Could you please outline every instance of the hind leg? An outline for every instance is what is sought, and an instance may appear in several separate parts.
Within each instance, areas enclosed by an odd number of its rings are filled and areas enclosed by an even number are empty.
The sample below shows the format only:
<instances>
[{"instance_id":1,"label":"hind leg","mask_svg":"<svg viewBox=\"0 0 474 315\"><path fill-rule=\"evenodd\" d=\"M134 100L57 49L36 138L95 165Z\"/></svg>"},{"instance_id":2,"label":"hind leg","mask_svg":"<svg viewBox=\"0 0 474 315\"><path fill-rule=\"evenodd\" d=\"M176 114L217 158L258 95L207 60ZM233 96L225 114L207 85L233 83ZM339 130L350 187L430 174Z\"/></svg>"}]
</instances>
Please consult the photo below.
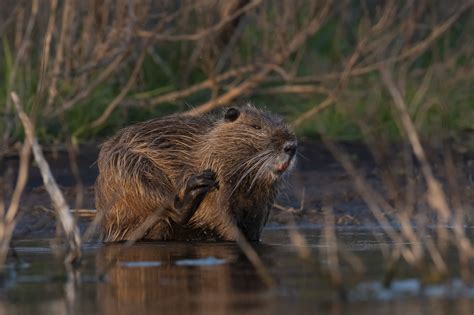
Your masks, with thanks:
<instances>
[{"instance_id":1,"label":"hind leg","mask_svg":"<svg viewBox=\"0 0 474 315\"><path fill-rule=\"evenodd\" d=\"M173 197L163 202L167 205L155 211L161 211L163 219L159 221L147 231L143 238L147 240L159 240L174 239L175 237L172 227L174 223L181 226L185 226L196 211L204 198L208 192L218 189L218 185L215 173L209 170L202 171L203 172L189 176L182 186L178 193Z\"/></svg>"},{"instance_id":2,"label":"hind leg","mask_svg":"<svg viewBox=\"0 0 474 315\"><path fill-rule=\"evenodd\" d=\"M170 214L174 213L172 202L176 189L165 173L148 160L140 156L128 154L128 159L134 163L131 164L140 166L139 170L118 172L116 165L105 163L100 168L100 173L96 182L96 206L98 213L102 216L101 231L102 239L107 242L122 241L136 238L136 231L143 228L147 223L148 218L159 213L159 217L148 231L143 231L143 238L153 230L153 239L166 239L170 232L169 220Z\"/></svg>"},{"instance_id":3,"label":"hind leg","mask_svg":"<svg viewBox=\"0 0 474 315\"><path fill-rule=\"evenodd\" d=\"M117 178L114 172L103 172L99 176L96 186L97 210L106 215L102 224L102 236L105 241L119 241L133 238L135 229L140 229L152 214L160 215L156 222L144 232L143 239L168 239L171 232L170 220L180 225L185 225L195 212L207 193L217 188L216 174L209 170L189 176L179 188L172 184L167 175L161 170L145 159L140 159L141 171L127 178ZM104 173L110 175L104 177Z\"/></svg>"},{"instance_id":4,"label":"hind leg","mask_svg":"<svg viewBox=\"0 0 474 315\"><path fill-rule=\"evenodd\" d=\"M151 240L164 240L173 238L171 221L179 225L185 225L194 214L204 198L206 194L218 188L218 184L216 178L216 174L208 169L203 172L189 176L178 192L174 194L168 190L168 193L161 193L159 198L154 200L158 201L154 204L141 205L150 209L147 213L147 217L141 217L138 221L141 225L135 228L142 228L147 224L147 220L155 220L153 224L148 229L143 231L142 239ZM129 238L133 231L130 231L125 238ZM130 207L137 207L140 205L127 205ZM154 191L149 191L148 196L152 195ZM153 219L153 214L158 216ZM156 188L158 186L152 185Z\"/></svg>"}]
</instances>

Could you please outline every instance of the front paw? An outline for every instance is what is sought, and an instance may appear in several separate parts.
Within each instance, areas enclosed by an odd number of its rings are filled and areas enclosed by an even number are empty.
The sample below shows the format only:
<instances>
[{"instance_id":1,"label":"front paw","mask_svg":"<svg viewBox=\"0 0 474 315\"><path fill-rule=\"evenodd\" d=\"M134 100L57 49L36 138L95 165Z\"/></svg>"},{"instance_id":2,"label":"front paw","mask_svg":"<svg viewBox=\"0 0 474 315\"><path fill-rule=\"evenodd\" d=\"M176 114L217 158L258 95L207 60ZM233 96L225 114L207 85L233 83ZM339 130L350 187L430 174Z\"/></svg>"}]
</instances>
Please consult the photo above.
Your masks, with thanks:
<instances>
[{"instance_id":1,"label":"front paw","mask_svg":"<svg viewBox=\"0 0 474 315\"><path fill-rule=\"evenodd\" d=\"M219 187L217 179L217 176L215 172L209 169L197 174L191 176L188 181L186 186L185 193L190 195L194 198L212 191L218 189Z\"/></svg>"},{"instance_id":2,"label":"front paw","mask_svg":"<svg viewBox=\"0 0 474 315\"><path fill-rule=\"evenodd\" d=\"M207 193L208 193L219 188L216 173L210 170L206 170L202 172L191 176L188 180L181 196L177 195L174 202L176 213L172 218L177 224L186 224L197 209Z\"/></svg>"}]
</instances>

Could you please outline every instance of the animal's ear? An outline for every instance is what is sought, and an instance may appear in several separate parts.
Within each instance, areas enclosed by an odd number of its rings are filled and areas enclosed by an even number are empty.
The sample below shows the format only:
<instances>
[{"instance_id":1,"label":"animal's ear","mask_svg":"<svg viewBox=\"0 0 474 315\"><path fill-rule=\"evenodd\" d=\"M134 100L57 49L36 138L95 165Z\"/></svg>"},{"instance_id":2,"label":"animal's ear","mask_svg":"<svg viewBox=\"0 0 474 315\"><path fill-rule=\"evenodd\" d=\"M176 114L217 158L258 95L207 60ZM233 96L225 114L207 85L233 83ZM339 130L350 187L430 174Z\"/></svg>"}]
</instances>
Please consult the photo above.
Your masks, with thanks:
<instances>
[{"instance_id":1,"label":"animal's ear","mask_svg":"<svg viewBox=\"0 0 474 315\"><path fill-rule=\"evenodd\" d=\"M224 115L224 118L226 122L232 122L236 120L239 116L240 115L240 111L237 109L232 107L228 109L227 109Z\"/></svg>"}]
</instances>

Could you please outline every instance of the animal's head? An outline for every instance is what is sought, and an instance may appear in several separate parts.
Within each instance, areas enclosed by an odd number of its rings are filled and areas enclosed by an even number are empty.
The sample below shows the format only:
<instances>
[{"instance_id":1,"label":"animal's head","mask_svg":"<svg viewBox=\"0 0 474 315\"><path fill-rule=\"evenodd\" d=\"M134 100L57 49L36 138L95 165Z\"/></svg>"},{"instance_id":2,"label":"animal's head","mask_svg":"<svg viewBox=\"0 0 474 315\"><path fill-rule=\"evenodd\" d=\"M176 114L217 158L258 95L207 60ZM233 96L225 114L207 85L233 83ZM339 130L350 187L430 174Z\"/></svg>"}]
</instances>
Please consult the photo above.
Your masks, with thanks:
<instances>
[{"instance_id":1,"label":"animal's head","mask_svg":"<svg viewBox=\"0 0 474 315\"><path fill-rule=\"evenodd\" d=\"M270 184L276 182L291 169L294 164L297 147L296 136L289 126L279 117L249 105L239 108L233 107L226 109L210 131L208 135L206 147L210 150L209 155L210 167L219 167L221 172L228 180L251 183L249 189L256 183L266 182Z\"/></svg>"}]
</instances>

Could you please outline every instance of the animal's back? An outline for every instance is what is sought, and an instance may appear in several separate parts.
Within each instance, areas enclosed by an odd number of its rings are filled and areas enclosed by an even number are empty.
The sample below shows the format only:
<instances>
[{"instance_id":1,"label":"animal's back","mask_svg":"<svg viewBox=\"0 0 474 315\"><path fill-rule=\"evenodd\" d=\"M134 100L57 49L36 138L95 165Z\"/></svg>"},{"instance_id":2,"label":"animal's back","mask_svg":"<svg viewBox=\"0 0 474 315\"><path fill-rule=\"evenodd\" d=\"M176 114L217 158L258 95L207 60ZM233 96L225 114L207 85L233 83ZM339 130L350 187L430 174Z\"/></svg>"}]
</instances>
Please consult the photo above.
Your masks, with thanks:
<instances>
[{"instance_id":1,"label":"animal's back","mask_svg":"<svg viewBox=\"0 0 474 315\"><path fill-rule=\"evenodd\" d=\"M168 204L162 203L176 192L176 187L182 185L183 175L191 171L195 167L191 149L195 144L200 134L205 133L212 123L208 118L179 115L175 115L164 118L154 119L124 128L116 135L102 145L98 158L99 176L96 183L96 207L99 214L103 216L102 238L107 241L126 239L151 212L170 208ZM169 233L169 222L159 222L157 228L165 239Z\"/></svg>"}]
</instances>

